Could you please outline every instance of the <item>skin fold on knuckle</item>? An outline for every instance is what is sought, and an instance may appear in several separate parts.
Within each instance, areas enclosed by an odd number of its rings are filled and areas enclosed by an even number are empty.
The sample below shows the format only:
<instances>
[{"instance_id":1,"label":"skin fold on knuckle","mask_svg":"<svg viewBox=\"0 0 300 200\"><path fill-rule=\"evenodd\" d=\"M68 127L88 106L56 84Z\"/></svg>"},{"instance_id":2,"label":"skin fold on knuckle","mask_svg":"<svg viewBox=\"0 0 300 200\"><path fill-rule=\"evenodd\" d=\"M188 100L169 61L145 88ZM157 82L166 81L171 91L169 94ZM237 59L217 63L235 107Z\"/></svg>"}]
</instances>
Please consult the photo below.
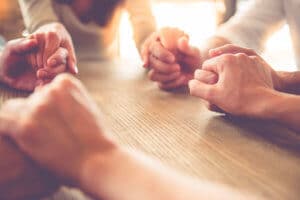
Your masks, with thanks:
<instances>
[{"instance_id":1,"label":"skin fold on knuckle","mask_svg":"<svg viewBox=\"0 0 300 200\"><path fill-rule=\"evenodd\" d=\"M48 33L47 31L46 37L48 40L48 41L52 43L55 42L55 43L59 41L59 37L57 33L53 31L49 31Z\"/></svg>"}]
</instances>

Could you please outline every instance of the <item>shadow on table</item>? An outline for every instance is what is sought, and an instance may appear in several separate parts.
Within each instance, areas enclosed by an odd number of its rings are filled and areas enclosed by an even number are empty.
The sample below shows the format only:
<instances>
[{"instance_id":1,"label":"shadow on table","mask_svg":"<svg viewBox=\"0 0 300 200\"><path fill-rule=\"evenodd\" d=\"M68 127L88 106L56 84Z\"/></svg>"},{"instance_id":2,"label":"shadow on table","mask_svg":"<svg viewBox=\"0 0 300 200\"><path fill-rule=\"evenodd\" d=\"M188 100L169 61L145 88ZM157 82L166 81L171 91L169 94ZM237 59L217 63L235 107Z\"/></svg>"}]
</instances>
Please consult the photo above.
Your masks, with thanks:
<instances>
[{"instance_id":1,"label":"shadow on table","mask_svg":"<svg viewBox=\"0 0 300 200\"><path fill-rule=\"evenodd\" d=\"M232 126L238 127L239 129L244 130L242 134L252 134L256 137L259 137L265 140L278 146L294 152L299 154L300 150L300 133L291 130L284 126L274 122L270 121L259 120L251 119L236 117L228 115L222 116L216 116L211 119L207 126L209 127L214 125L216 121L222 122L228 124L228 123Z\"/></svg>"}]
</instances>

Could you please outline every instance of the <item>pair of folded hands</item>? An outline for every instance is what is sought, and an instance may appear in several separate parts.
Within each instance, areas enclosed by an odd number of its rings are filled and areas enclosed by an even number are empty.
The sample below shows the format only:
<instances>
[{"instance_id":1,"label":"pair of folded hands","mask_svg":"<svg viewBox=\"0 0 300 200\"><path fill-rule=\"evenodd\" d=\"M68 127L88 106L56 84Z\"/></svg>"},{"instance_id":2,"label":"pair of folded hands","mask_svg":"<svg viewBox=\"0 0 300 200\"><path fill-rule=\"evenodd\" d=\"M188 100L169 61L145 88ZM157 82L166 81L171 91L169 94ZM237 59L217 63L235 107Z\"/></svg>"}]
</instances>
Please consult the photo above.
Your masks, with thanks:
<instances>
[{"instance_id":1,"label":"pair of folded hands","mask_svg":"<svg viewBox=\"0 0 300 200\"><path fill-rule=\"evenodd\" d=\"M0 77L2 82L13 88L28 91L33 91L38 86L43 85L49 82L57 75L64 72L69 72L73 74L77 74L78 70L76 66L76 59L70 36L69 35L62 25L55 23L42 27L33 34L30 37L12 40L7 43L3 49L0 59Z\"/></svg>"}]
</instances>

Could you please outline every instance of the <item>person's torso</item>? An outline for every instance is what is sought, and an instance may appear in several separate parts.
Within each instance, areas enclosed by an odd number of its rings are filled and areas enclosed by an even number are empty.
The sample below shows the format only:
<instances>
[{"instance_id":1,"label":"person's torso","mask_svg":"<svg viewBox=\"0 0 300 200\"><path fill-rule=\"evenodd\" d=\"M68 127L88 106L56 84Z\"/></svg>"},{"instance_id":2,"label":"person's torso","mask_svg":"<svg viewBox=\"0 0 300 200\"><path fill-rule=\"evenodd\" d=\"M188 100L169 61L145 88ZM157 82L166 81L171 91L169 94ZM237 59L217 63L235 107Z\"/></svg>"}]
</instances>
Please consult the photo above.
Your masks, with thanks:
<instances>
[{"instance_id":1,"label":"person's torso","mask_svg":"<svg viewBox=\"0 0 300 200\"><path fill-rule=\"evenodd\" d=\"M118 49L119 43L118 38L119 26L122 10L120 6L115 10L106 26L101 26L93 22L86 23L82 23L78 17L74 13L69 5L54 3L54 9L60 20L65 26L71 35L74 43L75 48L77 52L77 56L81 59L105 59L110 58L118 54Z\"/></svg>"},{"instance_id":2,"label":"person's torso","mask_svg":"<svg viewBox=\"0 0 300 200\"><path fill-rule=\"evenodd\" d=\"M289 26L291 34L293 46L294 47L295 57L297 64L299 70L300 68L300 0L283 0L283 7L286 17L286 21Z\"/></svg>"}]
</instances>

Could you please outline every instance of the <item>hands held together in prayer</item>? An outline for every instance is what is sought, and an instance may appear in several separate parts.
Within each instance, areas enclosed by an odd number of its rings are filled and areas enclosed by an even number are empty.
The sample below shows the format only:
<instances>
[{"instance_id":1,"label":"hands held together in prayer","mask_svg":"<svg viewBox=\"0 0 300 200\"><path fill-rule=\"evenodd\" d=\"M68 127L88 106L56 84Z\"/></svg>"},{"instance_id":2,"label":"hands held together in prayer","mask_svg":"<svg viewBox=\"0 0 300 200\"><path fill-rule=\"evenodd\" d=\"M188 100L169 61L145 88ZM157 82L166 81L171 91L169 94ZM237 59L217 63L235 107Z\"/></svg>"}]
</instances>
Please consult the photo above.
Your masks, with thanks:
<instances>
[{"instance_id":1,"label":"hands held together in prayer","mask_svg":"<svg viewBox=\"0 0 300 200\"><path fill-rule=\"evenodd\" d=\"M36 91L27 98L21 98L8 101L2 106L0 113L0 136L6 136L12 138L24 153L28 155L41 166L49 170L58 176L63 183L84 187L84 178L85 169L88 165L96 157L104 158L107 153L113 151L117 146L106 133L104 129L103 122L100 111L83 86L80 81L67 74L61 74L54 79L51 83Z\"/></svg>"},{"instance_id":2,"label":"hands held together in prayer","mask_svg":"<svg viewBox=\"0 0 300 200\"><path fill-rule=\"evenodd\" d=\"M33 91L36 86L43 85L51 81L54 77L60 73L67 72L74 74L78 73L74 51L70 37L64 28L58 24L51 24L46 27L42 27L28 38L17 39L8 42L1 55L0 62L0 78L2 82L13 88L28 91Z\"/></svg>"},{"instance_id":3,"label":"hands held together in prayer","mask_svg":"<svg viewBox=\"0 0 300 200\"><path fill-rule=\"evenodd\" d=\"M158 82L160 89L172 89L188 85L188 81L192 79L194 71L201 66L201 58L200 53L198 49L194 47L189 45L189 37L182 31L178 29L168 28L164 28L159 31L152 34L145 42L142 48L141 56L144 62L144 66L150 69L149 74L148 72L149 78L153 81Z\"/></svg>"},{"instance_id":4,"label":"hands held together in prayer","mask_svg":"<svg viewBox=\"0 0 300 200\"><path fill-rule=\"evenodd\" d=\"M279 72L275 72L263 59L252 50L229 44L209 51L207 60L201 59L200 51L196 47L192 47L188 42L188 36L183 32L177 29L169 28L164 28L148 38L143 46L142 55L145 67L150 68L149 75L151 80L159 83L159 87L163 89L172 89L188 85L190 89L190 93L207 101L209 110L228 113L241 116L267 118L266 114L267 104L274 96L275 90L283 90L285 86Z\"/></svg>"}]
</instances>

